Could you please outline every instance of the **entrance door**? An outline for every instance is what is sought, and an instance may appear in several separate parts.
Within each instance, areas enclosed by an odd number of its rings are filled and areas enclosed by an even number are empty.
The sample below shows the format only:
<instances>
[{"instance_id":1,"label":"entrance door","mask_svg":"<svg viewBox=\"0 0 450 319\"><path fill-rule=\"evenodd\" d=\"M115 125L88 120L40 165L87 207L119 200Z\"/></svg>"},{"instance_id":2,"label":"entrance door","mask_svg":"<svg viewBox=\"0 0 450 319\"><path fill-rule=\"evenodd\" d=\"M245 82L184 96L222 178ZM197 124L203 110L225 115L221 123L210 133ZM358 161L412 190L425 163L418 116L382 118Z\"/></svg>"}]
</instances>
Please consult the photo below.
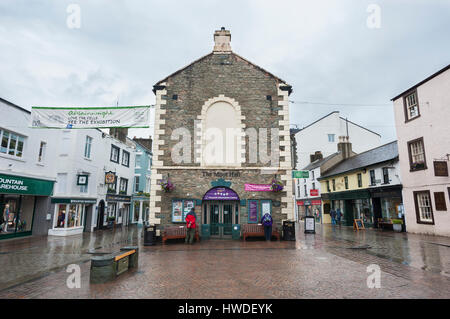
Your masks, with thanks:
<instances>
[{"instance_id":1,"label":"entrance door","mask_svg":"<svg viewBox=\"0 0 450 319\"><path fill-rule=\"evenodd\" d=\"M207 207L207 220L203 222L210 225L210 233L211 237L222 238L231 238L232 232L233 217L235 214L236 205L234 201L212 201L206 203Z\"/></svg>"},{"instance_id":2,"label":"entrance door","mask_svg":"<svg viewBox=\"0 0 450 319\"><path fill-rule=\"evenodd\" d=\"M103 228L104 220L105 202L102 200L101 200L98 207L98 220L97 229L99 229Z\"/></svg>"}]
</instances>

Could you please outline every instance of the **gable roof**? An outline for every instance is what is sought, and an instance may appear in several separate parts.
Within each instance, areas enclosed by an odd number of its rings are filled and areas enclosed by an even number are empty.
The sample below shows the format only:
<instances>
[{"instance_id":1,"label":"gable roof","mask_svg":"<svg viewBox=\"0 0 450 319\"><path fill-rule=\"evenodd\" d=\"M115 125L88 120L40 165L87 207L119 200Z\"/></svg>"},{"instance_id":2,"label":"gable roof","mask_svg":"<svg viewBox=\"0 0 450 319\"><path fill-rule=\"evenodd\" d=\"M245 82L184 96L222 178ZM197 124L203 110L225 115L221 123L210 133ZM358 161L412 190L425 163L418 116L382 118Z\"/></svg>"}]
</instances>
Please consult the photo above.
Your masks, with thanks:
<instances>
[{"instance_id":1,"label":"gable roof","mask_svg":"<svg viewBox=\"0 0 450 319\"><path fill-rule=\"evenodd\" d=\"M411 87L395 97L390 100L393 101L397 99L402 96L409 91L410 91L427 82L433 78L446 71L449 69L450 69L450 64L430 76L418 83Z\"/></svg>"},{"instance_id":2,"label":"gable roof","mask_svg":"<svg viewBox=\"0 0 450 319\"><path fill-rule=\"evenodd\" d=\"M29 114L31 114L31 111L27 110L26 109L11 102L0 97L0 101L2 101L4 103L16 108Z\"/></svg>"},{"instance_id":3,"label":"gable roof","mask_svg":"<svg viewBox=\"0 0 450 319\"><path fill-rule=\"evenodd\" d=\"M304 166L303 170L311 170L321 166L321 165L325 163L329 160L333 158L340 153L338 152L336 152L324 158L320 159L317 160L309 164L305 167Z\"/></svg>"},{"instance_id":4,"label":"gable roof","mask_svg":"<svg viewBox=\"0 0 450 319\"><path fill-rule=\"evenodd\" d=\"M237 54L233 52L229 53L226 53L234 56L242 60L270 76L277 80L278 82L286 84L288 87L289 95L292 91L292 87L286 83L287 82L269 72L257 65L251 62ZM216 53L212 52L196 60L184 67L178 70L161 80L157 82L154 86L159 86L170 78L180 73L195 64L215 54Z\"/></svg>"},{"instance_id":5,"label":"gable roof","mask_svg":"<svg viewBox=\"0 0 450 319\"><path fill-rule=\"evenodd\" d=\"M319 178L318 180L348 172L370 166L398 158L398 148L397 141L394 141L378 147L367 151L353 156L339 163Z\"/></svg>"}]
</instances>

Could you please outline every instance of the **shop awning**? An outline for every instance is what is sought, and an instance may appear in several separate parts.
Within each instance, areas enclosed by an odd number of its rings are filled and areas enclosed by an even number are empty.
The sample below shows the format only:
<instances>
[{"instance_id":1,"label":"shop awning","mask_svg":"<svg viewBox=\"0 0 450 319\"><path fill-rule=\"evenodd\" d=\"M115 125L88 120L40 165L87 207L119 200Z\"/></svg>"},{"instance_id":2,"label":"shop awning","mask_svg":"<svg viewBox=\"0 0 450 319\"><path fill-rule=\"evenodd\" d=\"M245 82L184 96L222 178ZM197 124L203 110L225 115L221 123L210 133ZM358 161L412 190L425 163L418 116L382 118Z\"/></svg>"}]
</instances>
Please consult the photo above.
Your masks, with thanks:
<instances>
[{"instance_id":1,"label":"shop awning","mask_svg":"<svg viewBox=\"0 0 450 319\"><path fill-rule=\"evenodd\" d=\"M38 196L51 196L53 192L54 181L21 176L14 175L0 174L0 193L5 194L35 195Z\"/></svg>"}]
</instances>

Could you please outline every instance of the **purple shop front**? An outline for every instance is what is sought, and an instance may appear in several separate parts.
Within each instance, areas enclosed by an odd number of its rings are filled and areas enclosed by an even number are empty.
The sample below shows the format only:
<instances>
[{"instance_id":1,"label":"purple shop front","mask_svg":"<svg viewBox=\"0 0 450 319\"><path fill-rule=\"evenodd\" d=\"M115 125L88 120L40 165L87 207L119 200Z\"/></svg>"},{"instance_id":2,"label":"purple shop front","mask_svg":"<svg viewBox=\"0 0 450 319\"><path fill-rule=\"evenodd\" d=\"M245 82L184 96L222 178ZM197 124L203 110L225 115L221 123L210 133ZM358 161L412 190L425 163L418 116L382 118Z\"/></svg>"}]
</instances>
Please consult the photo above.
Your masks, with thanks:
<instances>
[{"instance_id":1,"label":"purple shop front","mask_svg":"<svg viewBox=\"0 0 450 319\"><path fill-rule=\"evenodd\" d=\"M204 195L203 200L224 200L235 201L240 200L240 199L236 192L235 192L231 189L224 187L218 187L211 189Z\"/></svg>"}]
</instances>

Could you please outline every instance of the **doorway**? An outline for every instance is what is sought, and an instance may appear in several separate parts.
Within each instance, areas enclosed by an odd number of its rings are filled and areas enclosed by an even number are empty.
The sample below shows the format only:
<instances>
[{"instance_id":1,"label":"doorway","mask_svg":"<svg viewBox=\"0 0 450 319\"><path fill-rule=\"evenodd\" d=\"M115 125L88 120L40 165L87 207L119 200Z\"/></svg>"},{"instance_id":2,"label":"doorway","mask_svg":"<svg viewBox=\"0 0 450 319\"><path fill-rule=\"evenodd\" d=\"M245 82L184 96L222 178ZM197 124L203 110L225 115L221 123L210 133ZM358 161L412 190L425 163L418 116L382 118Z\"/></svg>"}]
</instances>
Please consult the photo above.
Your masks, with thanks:
<instances>
[{"instance_id":1,"label":"doorway","mask_svg":"<svg viewBox=\"0 0 450 319\"><path fill-rule=\"evenodd\" d=\"M239 224L239 201L207 201L202 205L204 205L203 210L204 214L203 219L203 224L210 224L210 236L214 238L231 238L232 234L232 228L233 224Z\"/></svg>"},{"instance_id":2,"label":"doorway","mask_svg":"<svg viewBox=\"0 0 450 319\"><path fill-rule=\"evenodd\" d=\"M104 224L104 217L105 207L105 203L102 199L99 203L98 210L98 216L97 225L97 229L102 229Z\"/></svg>"}]
</instances>

